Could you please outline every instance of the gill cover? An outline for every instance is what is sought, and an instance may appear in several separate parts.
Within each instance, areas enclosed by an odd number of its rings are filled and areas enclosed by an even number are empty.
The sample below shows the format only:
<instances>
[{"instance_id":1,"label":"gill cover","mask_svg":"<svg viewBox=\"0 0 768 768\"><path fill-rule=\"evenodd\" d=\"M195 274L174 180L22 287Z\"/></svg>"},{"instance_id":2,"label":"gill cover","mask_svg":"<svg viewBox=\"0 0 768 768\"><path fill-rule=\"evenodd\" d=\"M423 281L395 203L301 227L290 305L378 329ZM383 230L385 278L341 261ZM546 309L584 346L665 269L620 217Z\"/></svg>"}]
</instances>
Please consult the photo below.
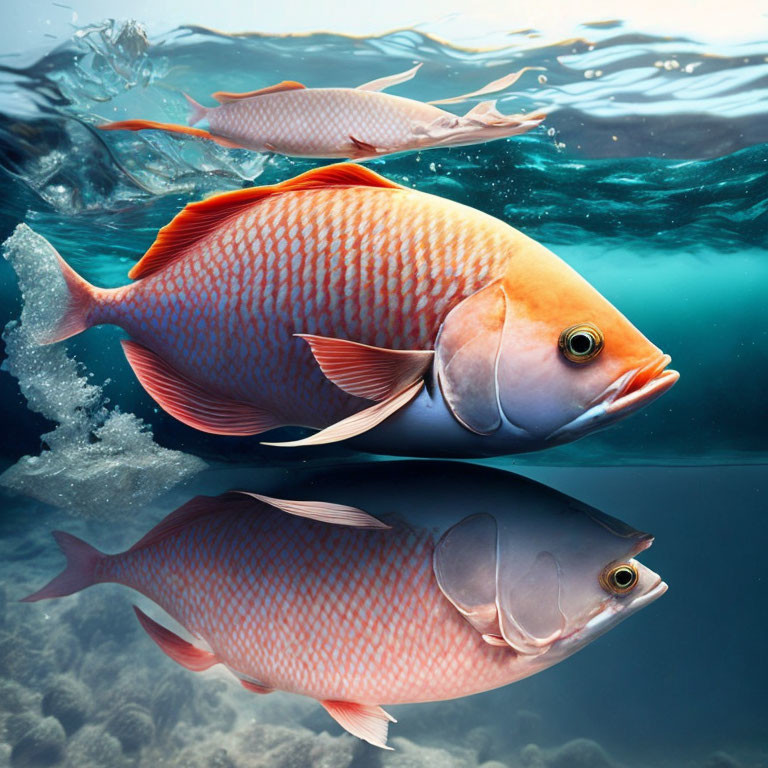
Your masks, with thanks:
<instances>
[{"instance_id":1,"label":"gill cover","mask_svg":"<svg viewBox=\"0 0 768 768\"><path fill-rule=\"evenodd\" d=\"M499 531L496 519L487 513L464 518L446 532L436 546L433 559L434 572L441 591L474 628L494 644L493 639L499 637L518 654L533 656L543 653L564 631L566 620L560 609L560 576L557 561L551 553L543 549L526 547L525 541L511 535L511 531Z\"/></svg>"},{"instance_id":2,"label":"gill cover","mask_svg":"<svg viewBox=\"0 0 768 768\"><path fill-rule=\"evenodd\" d=\"M500 281L495 281L468 297L449 312L439 332L435 346L436 372L443 396L451 411L461 424L480 435L493 433L501 424L496 369L502 341L507 310L507 298Z\"/></svg>"}]
</instances>

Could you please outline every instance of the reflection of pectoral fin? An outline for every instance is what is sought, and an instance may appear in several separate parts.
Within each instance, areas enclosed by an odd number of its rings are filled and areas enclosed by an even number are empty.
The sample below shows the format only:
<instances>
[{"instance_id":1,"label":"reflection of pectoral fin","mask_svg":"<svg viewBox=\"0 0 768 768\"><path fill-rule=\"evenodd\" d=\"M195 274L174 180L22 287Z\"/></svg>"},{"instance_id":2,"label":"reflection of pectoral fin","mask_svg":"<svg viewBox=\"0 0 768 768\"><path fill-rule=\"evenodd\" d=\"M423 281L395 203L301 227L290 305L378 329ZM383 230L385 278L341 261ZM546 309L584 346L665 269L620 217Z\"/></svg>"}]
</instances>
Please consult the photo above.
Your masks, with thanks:
<instances>
[{"instance_id":1,"label":"reflection of pectoral fin","mask_svg":"<svg viewBox=\"0 0 768 768\"><path fill-rule=\"evenodd\" d=\"M327 502L280 499L245 491L237 492L249 496L289 514L325 523L365 529L388 529L392 527L356 507Z\"/></svg>"},{"instance_id":2,"label":"reflection of pectoral fin","mask_svg":"<svg viewBox=\"0 0 768 768\"><path fill-rule=\"evenodd\" d=\"M278 443L261 443L265 445L283 447L299 447L331 443L346 440L369 431L402 408L415 398L424 385L423 380L418 380L408 388L397 394L313 434L300 440Z\"/></svg>"},{"instance_id":3,"label":"reflection of pectoral fin","mask_svg":"<svg viewBox=\"0 0 768 768\"><path fill-rule=\"evenodd\" d=\"M385 749L393 749L386 746L389 723L397 721L379 706L359 704L351 702L326 700L319 702L341 727L353 735L375 746Z\"/></svg>"},{"instance_id":4,"label":"reflection of pectoral fin","mask_svg":"<svg viewBox=\"0 0 768 768\"><path fill-rule=\"evenodd\" d=\"M465 299L448 314L440 330L435 346L435 361L438 378L444 398L453 414L462 425L479 434L490 434L502 424L498 404L496 369L506 315L506 295L500 283L494 282Z\"/></svg>"}]
</instances>

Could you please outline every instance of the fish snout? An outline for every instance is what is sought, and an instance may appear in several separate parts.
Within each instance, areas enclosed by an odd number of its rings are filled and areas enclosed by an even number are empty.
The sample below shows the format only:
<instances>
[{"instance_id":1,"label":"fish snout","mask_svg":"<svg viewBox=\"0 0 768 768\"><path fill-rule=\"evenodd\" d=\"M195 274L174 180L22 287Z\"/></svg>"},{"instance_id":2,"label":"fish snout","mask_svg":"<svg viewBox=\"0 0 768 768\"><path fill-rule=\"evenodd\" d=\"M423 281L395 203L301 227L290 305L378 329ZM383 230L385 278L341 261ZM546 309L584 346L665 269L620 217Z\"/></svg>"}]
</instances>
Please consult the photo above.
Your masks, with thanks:
<instances>
[{"instance_id":1,"label":"fish snout","mask_svg":"<svg viewBox=\"0 0 768 768\"><path fill-rule=\"evenodd\" d=\"M604 394L602 401L605 407L606 415L614 415L629 413L651 402L669 390L679 380L679 373L666 367L671 363L671 357L666 354L660 354L638 368L626 373L615 382Z\"/></svg>"}]
</instances>

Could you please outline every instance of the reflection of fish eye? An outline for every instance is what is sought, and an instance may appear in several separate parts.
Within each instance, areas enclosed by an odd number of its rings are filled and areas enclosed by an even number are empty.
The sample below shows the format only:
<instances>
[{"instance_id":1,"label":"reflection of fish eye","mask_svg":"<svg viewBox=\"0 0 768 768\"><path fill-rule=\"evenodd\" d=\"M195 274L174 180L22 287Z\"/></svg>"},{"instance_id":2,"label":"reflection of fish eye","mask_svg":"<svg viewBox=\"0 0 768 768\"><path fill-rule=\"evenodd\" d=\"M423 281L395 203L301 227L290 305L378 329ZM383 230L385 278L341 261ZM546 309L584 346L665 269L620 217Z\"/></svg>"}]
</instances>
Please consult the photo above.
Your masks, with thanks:
<instances>
[{"instance_id":1,"label":"reflection of fish eye","mask_svg":"<svg viewBox=\"0 0 768 768\"><path fill-rule=\"evenodd\" d=\"M603 334L598 328L590 323L582 323L566 328L561 334L559 340L559 347L564 356L572 362L579 363L589 362L601 352L604 342Z\"/></svg>"},{"instance_id":2,"label":"reflection of fish eye","mask_svg":"<svg viewBox=\"0 0 768 768\"><path fill-rule=\"evenodd\" d=\"M603 571L600 578L601 586L608 591L617 594L625 594L631 591L637 584L639 576L636 568L631 563L624 563L619 565L611 567Z\"/></svg>"}]
</instances>

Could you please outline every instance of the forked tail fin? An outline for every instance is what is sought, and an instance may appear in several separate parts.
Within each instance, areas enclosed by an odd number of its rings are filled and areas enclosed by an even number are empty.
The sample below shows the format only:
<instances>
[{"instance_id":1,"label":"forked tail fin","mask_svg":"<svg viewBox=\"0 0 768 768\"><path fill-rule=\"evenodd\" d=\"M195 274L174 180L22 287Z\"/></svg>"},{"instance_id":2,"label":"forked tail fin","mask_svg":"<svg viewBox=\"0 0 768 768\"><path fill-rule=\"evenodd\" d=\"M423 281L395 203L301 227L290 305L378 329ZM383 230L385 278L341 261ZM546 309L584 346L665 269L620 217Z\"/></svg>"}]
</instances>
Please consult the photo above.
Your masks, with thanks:
<instances>
[{"instance_id":1,"label":"forked tail fin","mask_svg":"<svg viewBox=\"0 0 768 768\"><path fill-rule=\"evenodd\" d=\"M207 108L203 106L190 97L188 94L184 93L184 96L190 108L190 112L187 120L189 126L193 126L206 117L207 113Z\"/></svg>"},{"instance_id":2,"label":"forked tail fin","mask_svg":"<svg viewBox=\"0 0 768 768\"><path fill-rule=\"evenodd\" d=\"M64 261L50 244L43 240L33 248L18 246L19 238L32 232L24 225L20 225L6 246L5 255L17 274L20 288L24 296L24 309L22 313L22 321L33 339L42 344L57 342L82 332L93 324L90 318L91 311L97 302L101 290L93 286L81 277Z\"/></svg>"},{"instance_id":3,"label":"forked tail fin","mask_svg":"<svg viewBox=\"0 0 768 768\"><path fill-rule=\"evenodd\" d=\"M67 562L63 571L40 590L22 599L22 602L35 602L41 600L61 597L73 594L96 583L95 573L97 564L107 556L84 541L68 533L57 531L52 534L66 558Z\"/></svg>"}]
</instances>

